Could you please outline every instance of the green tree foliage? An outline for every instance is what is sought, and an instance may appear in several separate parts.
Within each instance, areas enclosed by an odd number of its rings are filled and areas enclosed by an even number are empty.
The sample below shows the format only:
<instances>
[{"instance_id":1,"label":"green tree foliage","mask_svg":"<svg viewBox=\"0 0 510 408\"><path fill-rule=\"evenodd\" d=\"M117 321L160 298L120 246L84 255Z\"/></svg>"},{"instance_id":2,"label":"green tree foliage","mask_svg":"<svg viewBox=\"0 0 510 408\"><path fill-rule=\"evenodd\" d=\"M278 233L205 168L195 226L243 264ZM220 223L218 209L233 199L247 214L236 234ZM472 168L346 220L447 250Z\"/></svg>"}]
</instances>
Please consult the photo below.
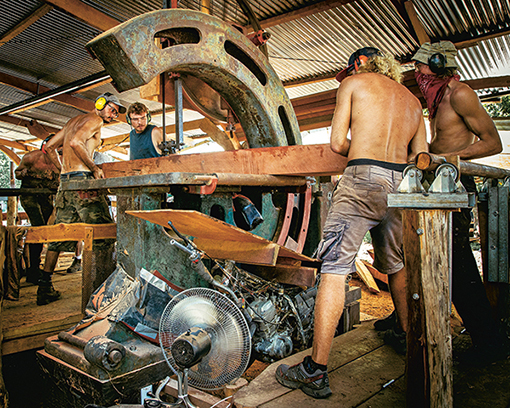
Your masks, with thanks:
<instances>
[{"instance_id":1,"label":"green tree foliage","mask_svg":"<svg viewBox=\"0 0 510 408\"><path fill-rule=\"evenodd\" d=\"M495 118L496 117L510 117L510 96L503 96L500 103L488 103L484 104L485 108L491 117Z\"/></svg>"},{"instance_id":2,"label":"green tree foliage","mask_svg":"<svg viewBox=\"0 0 510 408\"><path fill-rule=\"evenodd\" d=\"M0 152L0 188L7 188L11 187L10 182L10 166L11 160L2 152ZM16 187L19 187L21 181L17 180L16 181Z\"/></svg>"}]
</instances>

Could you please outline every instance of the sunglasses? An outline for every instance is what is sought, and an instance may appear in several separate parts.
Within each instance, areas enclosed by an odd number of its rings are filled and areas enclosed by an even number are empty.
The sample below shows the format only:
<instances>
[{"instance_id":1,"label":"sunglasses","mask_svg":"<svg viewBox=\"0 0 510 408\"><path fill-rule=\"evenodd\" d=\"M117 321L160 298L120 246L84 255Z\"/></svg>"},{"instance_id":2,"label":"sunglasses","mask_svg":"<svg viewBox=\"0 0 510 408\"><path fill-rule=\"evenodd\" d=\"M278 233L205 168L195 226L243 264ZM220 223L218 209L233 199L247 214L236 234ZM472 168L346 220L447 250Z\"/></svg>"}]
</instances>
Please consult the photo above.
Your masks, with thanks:
<instances>
[{"instance_id":1,"label":"sunglasses","mask_svg":"<svg viewBox=\"0 0 510 408\"><path fill-rule=\"evenodd\" d=\"M117 118L119 115L119 111L117 110L109 103L108 105L111 111L115 118Z\"/></svg>"}]
</instances>

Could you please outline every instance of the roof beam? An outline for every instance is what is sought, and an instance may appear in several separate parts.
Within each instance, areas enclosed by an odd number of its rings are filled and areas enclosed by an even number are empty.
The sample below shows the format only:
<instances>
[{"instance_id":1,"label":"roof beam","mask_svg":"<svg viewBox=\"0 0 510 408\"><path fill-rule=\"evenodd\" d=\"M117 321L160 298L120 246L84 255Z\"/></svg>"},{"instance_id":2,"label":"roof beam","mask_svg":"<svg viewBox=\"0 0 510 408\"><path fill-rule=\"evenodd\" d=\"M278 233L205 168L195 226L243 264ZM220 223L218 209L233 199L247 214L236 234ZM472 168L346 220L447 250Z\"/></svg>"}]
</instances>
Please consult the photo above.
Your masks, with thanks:
<instances>
[{"instance_id":1,"label":"roof beam","mask_svg":"<svg viewBox=\"0 0 510 408\"><path fill-rule=\"evenodd\" d=\"M14 141L1 138L0 139L0 145L6 146L9 147L27 152L30 150L27 146L19 142Z\"/></svg>"},{"instance_id":2,"label":"roof beam","mask_svg":"<svg viewBox=\"0 0 510 408\"><path fill-rule=\"evenodd\" d=\"M0 38L0 47L14 38L22 32L31 25L37 21L46 14L54 8L48 4L44 4L37 9L29 16L23 20L14 27L8 31L2 36Z\"/></svg>"},{"instance_id":3,"label":"roof beam","mask_svg":"<svg viewBox=\"0 0 510 408\"><path fill-rule=\"evenodd\" d=\"M405 8L413 29L418 39L420 45L427 42L431 42L429 37L417 16L416 10L412 1L406 1L404 4Z\"/></svg>"},{"instance_id":4,"label":"roof beam","mask_svg":"<svg viewBox=\"0 0 510 408\"><path fill-rule=\"evenodd\" d=\"M468 48L476 45L481 41L482 41L510 34L510 29L505 29L507 30L500 31L496 33L484 34L472 39L456 42L455 45L457 49Z\"/></svg>"},{"instance_id":5,"label":"roof beam","mask_svg":"<svg viewBox=\"0 0 510 408\"><path fill-rule=\"evenodd\" d=\"M510 76L491 77L469 80L461 81L467 84L474 90L478 90L490 88L506 87L510 87Z\"/></svg>"},{"instance_id":6,"label":"roof beam","mask_svg":"<svg viewBox=\"0 0 510 408\"><path fill-rule=\"evenodd\" d=\"M11 150L4 146L0 144L0 150L6 154L16 165L19 165L21 161L21 158L15 153Z\"/></svg>"},{"instance_id":7,"label":"roof beam","mask_svg":"<svg viewBox=\"0 0 510 408\"><path fill-rule=\"evenodd\" d=\"M12 124L18 126L23 126L28 128L32 125L30 121L14 117L15 116L5 115L0 115L0 122L2 122ZM55 133L59 131L61 129L53 127L44 125L44 128L50 133Z\"/></svg>"},{"instance_id":8,"label":"roof beam","mask_svg":"<svg viewBox=\"0 0 510 408\"><path fill-rule=\"evenodd\" d=\"M0 83L4 84L34 95L45 92L50 91L50 88L45 87L29 81L6 74L0 72ZM86 111L91 111L94 107L94 103L91 101L78 98L68 94L61 94L43 102L46 103L55 101ZM32 105L27 108L12 112L15 113L28 109L32 109L36 105Z\"/></svg>"},{"instance_id":9,"label":"roof beam","mask_svg":"<svg viewBox=\"0 0 510 408\"><path fill-rule=\"evenodd\" d=\"M264 28L268 28L274 26L282 24L298 19L302 18L324 11L343 6L352 3L356 0L324 0L309 6L304 7L273 17L260 21L260 25Z\"/></svg>"},{"instance_id":10,"label":"roof beam","mask_svg":"<svg viewBox=\"0 0 510 408\"><path fill-rule=\"evenodd\" d=\"M79 0L44 0L48 3L60 9L91 26L102 31L106 31L111 28L117 26L120 22L100 11L86 4Z\"/></svg>"}]
</instances>

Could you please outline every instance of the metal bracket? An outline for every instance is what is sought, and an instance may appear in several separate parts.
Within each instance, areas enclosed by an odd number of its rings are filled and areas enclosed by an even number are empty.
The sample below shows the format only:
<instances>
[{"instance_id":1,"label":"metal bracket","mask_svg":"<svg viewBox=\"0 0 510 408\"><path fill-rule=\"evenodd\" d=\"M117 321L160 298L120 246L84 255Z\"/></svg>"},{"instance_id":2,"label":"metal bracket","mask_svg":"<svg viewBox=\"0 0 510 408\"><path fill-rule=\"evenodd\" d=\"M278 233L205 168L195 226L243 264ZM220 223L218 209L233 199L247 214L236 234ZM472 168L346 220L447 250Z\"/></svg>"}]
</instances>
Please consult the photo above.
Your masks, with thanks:
<instances>
[{"instance_id":1,"label":"metal bracket","mask_svg":"<svg viewBox=\"0 0 510 408\"><path fill-rule=\"evenodd\" d=\"M409 165L411 166L406 167L403 173L403 179L397 190L400 193L418 193L425 192L425 190L421 183L423 176L423 172L414 165Z\"/></svg>"},{"instance_id":2,"label":"metal bracket","mask_svg":"<svg viewBox=\"0 0 510 408\"><path fill-rule=\"evenodd\" d=\"M205 195L212 194L216 189L218 182L218 177L212 176L204 176L205 185L187 185L186 189L188 193L193 194ZM199 180L201 176L196 176L195 179Z\"/></svg>"},{"instance_id":3,"label":"metal bracket","mask_svg":"<svg viewBox=\"0 0 510 408\"><path fill-rule=\"evenodd\" d=\"M435 178L428 191L430 193L453 193L457 192L457 182L459 174L458 170L453 164L449 163L444 163L437 168L435 174Z\"/></svg>"},{"instance_id":4,"label":"metal bracket","mask_svg":"<svg viewBox=\"0 0 510 408\"><path fill-rule=\"evenodd\" d=\"M475 206L475 197L474 193L467 193L464 187L459 180L459 173L456 167L448 162L436 168L435 179L427 192L422 184L423 174L415 165L407 166L403 173L403 179L395 194L388 194L388 207L404 208L447 209L470 208Z\"/></svg>"}]
</instances>

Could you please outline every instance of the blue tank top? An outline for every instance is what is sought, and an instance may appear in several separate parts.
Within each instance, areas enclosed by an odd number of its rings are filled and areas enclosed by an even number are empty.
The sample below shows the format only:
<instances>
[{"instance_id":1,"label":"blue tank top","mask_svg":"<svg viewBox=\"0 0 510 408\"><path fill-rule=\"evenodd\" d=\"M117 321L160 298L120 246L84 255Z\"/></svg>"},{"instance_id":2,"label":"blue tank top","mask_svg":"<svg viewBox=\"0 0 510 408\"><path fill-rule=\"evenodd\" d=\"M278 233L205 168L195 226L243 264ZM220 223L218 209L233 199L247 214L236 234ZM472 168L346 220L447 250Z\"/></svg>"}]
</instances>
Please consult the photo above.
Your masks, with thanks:
<instances>
[{"instance_id":1,"label":"blue tank top","mask_svg":"<svg viewBox=\"0 0 510 408\"><path fill-rule=\"evenodd\" d=\"M158 157L162 157L156 150L152 141L152 131L156 126L152 125L148 125L144 131L139 134L133 129L130 133L130 160L142 159L149 158Z\"/></svg>"}]
</instances>

